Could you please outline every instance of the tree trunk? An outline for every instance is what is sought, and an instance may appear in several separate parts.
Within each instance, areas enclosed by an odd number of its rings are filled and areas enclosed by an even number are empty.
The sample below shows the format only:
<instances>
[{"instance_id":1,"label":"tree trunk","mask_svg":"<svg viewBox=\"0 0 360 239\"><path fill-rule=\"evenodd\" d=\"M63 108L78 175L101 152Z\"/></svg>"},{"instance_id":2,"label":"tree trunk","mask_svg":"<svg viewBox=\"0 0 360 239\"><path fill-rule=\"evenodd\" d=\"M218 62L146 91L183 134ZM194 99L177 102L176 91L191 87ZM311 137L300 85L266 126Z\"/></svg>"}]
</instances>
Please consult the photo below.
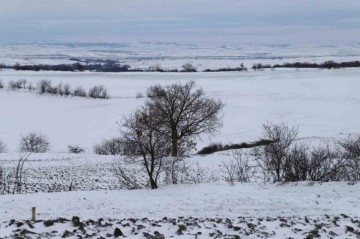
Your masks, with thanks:
<instances>
[{"instance_id":1,"label":"tree trunk","mask_svg":"<svg viewBox=\"0 0 360 239\"><path fill-rule=\"evenodd\" d=\"M151 176L150 179L150 185L151 189L157 189L158 188L157 183Z\"/></svg>"},{"instance_id":2,"label":"tree trunk","mask_svg":"<svg viewBox=\"0 0 360 239\"><path fill-rule=\"evenodd\" d=\"M173 132L171 137L172 145L171 156L173 157L177 157L178 155L178 137L176 132L177 131Z\"/></svg>"}]
</instances>

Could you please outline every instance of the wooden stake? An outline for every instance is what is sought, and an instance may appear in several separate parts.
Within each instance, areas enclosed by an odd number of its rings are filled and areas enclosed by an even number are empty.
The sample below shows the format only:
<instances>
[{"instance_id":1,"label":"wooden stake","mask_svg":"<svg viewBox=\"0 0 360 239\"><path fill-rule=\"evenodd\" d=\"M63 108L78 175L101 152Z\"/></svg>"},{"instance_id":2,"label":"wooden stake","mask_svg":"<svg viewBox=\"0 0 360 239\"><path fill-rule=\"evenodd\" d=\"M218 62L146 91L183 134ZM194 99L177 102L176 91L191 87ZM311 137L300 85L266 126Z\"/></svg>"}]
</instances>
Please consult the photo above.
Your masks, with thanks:
<instances>
[{"instance_id":1,"label":"wooden stake","mask_svg":"<svg viewBox=\"0 0 360 239\"><path fill-rule=\"evenodd\" d=\"M32 221L35 221L36 219L36 207L32 207Z\"/></svg>"}]
</instances>

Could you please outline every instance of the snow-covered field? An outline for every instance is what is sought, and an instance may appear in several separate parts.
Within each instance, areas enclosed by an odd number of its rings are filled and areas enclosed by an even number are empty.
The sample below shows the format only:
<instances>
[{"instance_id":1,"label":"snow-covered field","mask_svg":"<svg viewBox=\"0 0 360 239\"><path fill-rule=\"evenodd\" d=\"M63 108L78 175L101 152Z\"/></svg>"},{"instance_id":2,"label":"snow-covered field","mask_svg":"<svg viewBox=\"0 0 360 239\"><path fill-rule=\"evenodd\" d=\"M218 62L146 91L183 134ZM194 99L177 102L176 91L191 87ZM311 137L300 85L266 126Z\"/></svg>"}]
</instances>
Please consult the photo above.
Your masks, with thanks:
<instances>
[{"instance_id":1,"label":"snow-covered field","mask_svg":"<svg viewBox=\"0 0 360 239\"><path fill-rule=\"evenodd\" d=\"M0 90L0 105L1 111L0 138L7 143L10 152L18 152L20 136L32 132L38 132L47 136L50 140L52 152L66 152L69 144L77 144L86 148L88 153L92 151L93 145L105 138L116 136L119 128L117 122L121 122L122 118L142 104L144 99L136 99L137 92L145 92L148 87L155 84L167 84L195 80L197 85L203 88L208 95L222 99L226 104L223 114L223 127L217 136L209 138L205 137L198 144L198 150L211 142L232 143L255 140L261 137L261 126L268 121L273 123L286 122L300 126L300 137L335 137L340 134L359 133L360 125L360 110L359 79L360 69L344 69L332 71L326 70L299 70L290 69L275 71L228 73L94 73L20 72L9 70L0 71L0 77L6 86L10 80L24 79L35 84L42 79L50 79L55 86L58 82L69 83L74 87L82 86L86 89L98 84L103 84L107 89L112 99L106 100L99 100L71 97L60 97L47 95L41 96L33 92L19 91L9 91L6 87Z\"/></svg>"},{"instance_id":2,"label":"snow-covered field","mask_svg":"<svg viewBox=\"0 0 360 239\"><path fill-rule=\"evenodd\" d=\"M360 52L360 46L359 42L343 45L331 45L311 44L307 45L273 44L219 45L167 43L153 42L132 42L134 43L104 44L40 44L0 44L0 63L4 63L9 65L20 64L68 64L77 62L76 60L95 62L97 60L115 60L122 64L127 64L134 68L146 68L160 64L164 68L175 69L173 68L181 69L182 65L188 62L192 62L199 70L209 69L216 69L224 67L238 67L242 62L247 67L251 67L253 63L274 64L280 64L286 62L314 62L321 63L328 60L343 61L359 60Z\"/></svg>"},{"instance_id":3,"label":"snow-covered field","mask_svg":"<svg viewBox=\"0 0 360 239\"><path fill-rule=\"evenodd\" d=\"M198 143L198 149L211 143L236 143L255 140L261 137L261 125L267 122L285 122L299 126L301 138L312 138L334 139L349 134L360 134L360 93L360 69L320 70L302 70L288 69L272 71L225 73L108 73L18 72L10 70L0 71L0 78L6 87L9 81L23 79L34 84L43 79L48 79L55 85L61 82L88 89L94 85L103 84L112 98L108 100L44 95L24 90L13 91L6 88L0 90L0 140L7 144L9 153L0 154L0 164L6 169L12 168L19 157L19 138L31 132L38 132L47 136L51 145L50 152L45 154L31 154L25 165L30 194L14 195L0 195L0 238L58 238L113 237L116 227L128 238L299 238L360 238L360 183L323 183L305 182L289 184L240 183L230 184L225 182L222 174L222 162L231 159L231 152L224 152L206 156L194 156L186 160L190 163L197 163L204 171L205 183L162 186L157 190L120 190L112 171L113 165L120 157L93 155L92 150L94 145L104 139L117 136L122 118L142 104L144 98L135 97L140 92L145 92L148 87L155 84L168 84L193 80L209 95L223 100L226 105L223 112L223 127L215 137L204 137ZM86 149L86 154L67 154L67 145L80 145ZM346 56L350 48L337 49L339 59L350 60L359 55ZM330 57L333 50L330 46L315 53L322 59ZM7 50L0 53L14 61L18 59L7 45ZM37 207L37 221L30 222L32 207ZM50 191L65 191L72 182L72 192L43 193ZM30 52L27 59L36 59L40 57ZM278 54L288 55L288 47ZM148 54L152 54L158 48L154 47ZM228 51L223 49L222 53L231 55ZM324 56L321 51L331 52ZM181 55L179 50L172 55ZM216 67L216 61L211 60Z\"/></svg>"}]
</instances>

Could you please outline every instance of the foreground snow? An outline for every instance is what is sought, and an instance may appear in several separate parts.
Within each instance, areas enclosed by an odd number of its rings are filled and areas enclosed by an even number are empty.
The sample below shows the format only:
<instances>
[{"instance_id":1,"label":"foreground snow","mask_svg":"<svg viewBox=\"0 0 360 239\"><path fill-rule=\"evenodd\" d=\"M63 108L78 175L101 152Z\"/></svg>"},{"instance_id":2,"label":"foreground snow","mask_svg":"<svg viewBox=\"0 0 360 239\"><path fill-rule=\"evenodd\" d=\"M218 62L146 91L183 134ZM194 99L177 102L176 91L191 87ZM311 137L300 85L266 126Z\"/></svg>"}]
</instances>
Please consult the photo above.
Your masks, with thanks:
<instances>
[{"instance_id":1,"label":"foreground snow","mask_svg":"<svg viewBox=\"0 0 360 239\"><path fill-rule=\"evenodd\" d=\"M237 238L230 235L237 235L243 238L251 238L255 235L274 238L286 238L290 236L297 238L303 238L320 225L317 232L323 235L345 235L355 238L355 234L349 230L359 231L360 227L359 223L360 209L358 203L360 199L360 184L353 185L346 183L325 183L321 184L310 182L280 185L268 184L234 184L220 183L189 185L174 185L163 187L157 190L127 190L94 192L75 192L44 194L6 195L0 197L0 236L10 236L17 232L36 237L24 230L42 234L43 237L61 237L67 229L71 235L84 235L94 233L98 237L113 233L117 226L128 238L146 238L146 232L154 236L155 231L168 237L172 235L178 237L179 225L186 225L182 238L208 238L212 237L223 238ZM38 222L29 226L26 222L31 216L31 207L36 207ZM78 224L57 218L66 218L70 220L77 215L85 228L86 234ZM55 220L55 226L45 227L43 220ZM101 217L106 220L98 222Z\"/></svg>"},{"instance_id":2,"label":"foreground snow","mask_svg":"<svg viewBox=\"0 0 360 239\"><path fill-rule=\"evenodd\" d=\"M17 195L1 195L0 200L0 214L3 220L18 219L30 219L30 207L37 207L38 219L53 219L59 217L70 217L77 215L85 219L104 217L109 218L141 218L146 217L154 219L160 219L164 217L174 217L183 216L234 218L241 216L248 217L307 216L315 216L323 214L336 215L342 213L353 216L360 216L360 184L350 185L346 183L325 183L321 184L308 182L281 185L267 184L236 184L232 186L227 183L220 182L216 183L192 185L172 185L153 190L129 190L107 191L53 193L49 194L44 193Z\"/></svg>"}]
</instances>

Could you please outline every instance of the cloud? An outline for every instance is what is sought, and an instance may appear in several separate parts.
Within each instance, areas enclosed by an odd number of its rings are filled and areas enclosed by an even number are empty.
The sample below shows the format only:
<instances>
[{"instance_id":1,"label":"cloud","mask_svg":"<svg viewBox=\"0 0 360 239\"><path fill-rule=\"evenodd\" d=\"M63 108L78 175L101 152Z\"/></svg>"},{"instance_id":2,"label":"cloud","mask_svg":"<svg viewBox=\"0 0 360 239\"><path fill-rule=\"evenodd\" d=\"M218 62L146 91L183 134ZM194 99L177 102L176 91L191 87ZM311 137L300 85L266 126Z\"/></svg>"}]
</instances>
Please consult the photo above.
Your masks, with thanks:
<instances>
[{"instance_id":1,"label":"cloud","mask_svg":"<svg viewBox=\"0 0 360 239\"><path fill-rule=\"evenodd\" d=\"M110 0L66 0L56 1L42 0L3 0L0 10L0 41L54 41L54 39L65 39L72 41L83 39L101 39L107 41L118 39L139 40L153 39L157 37L162 40L176 41L180 39L185 39L197 41L206 41L215 39L226 41L235 41L247 37L250 41L260 35L264 37L264 41L269 40L278 41L280 35L285 39L302 40L304 32L312 34L320 41L330 37L324 33L324 38L315 31L324 32L324 29L333 28L338 31L359 26L360 1L356 0L311 0L225 0L134 0L130 1ZM355 35L350 32L343 31L349 40ZM288 36L285 34L299 34L297 38ZM226 38L221 39L221 35L226 36Z\"/></svg>"}]
</instances>

